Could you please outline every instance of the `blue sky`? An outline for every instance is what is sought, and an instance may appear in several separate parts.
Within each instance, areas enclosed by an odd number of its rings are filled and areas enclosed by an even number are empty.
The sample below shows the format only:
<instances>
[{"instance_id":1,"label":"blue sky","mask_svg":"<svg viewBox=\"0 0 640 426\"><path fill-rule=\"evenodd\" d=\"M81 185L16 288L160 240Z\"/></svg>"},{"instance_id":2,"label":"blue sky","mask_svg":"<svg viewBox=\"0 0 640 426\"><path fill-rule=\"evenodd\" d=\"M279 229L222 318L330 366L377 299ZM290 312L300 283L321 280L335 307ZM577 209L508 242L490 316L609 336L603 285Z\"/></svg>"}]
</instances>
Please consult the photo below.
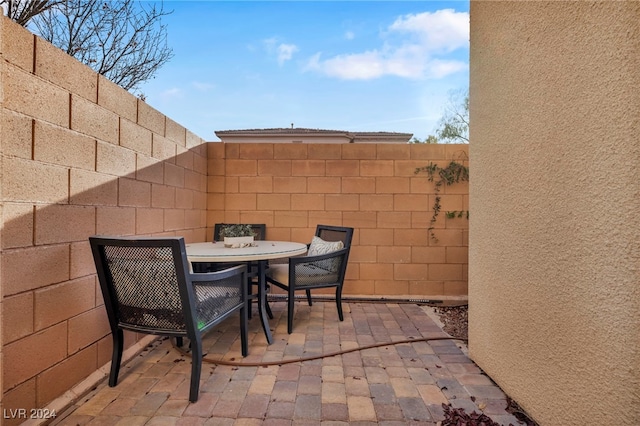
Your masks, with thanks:
<instances>
[{"instance_id":1,"label":"blue sky","mask_svg":"<svg viewBox=\"0 0 640 426\"><path fill-rule=\"evenodd\" d=\"M167 26L169 44L176 55L156 73L155 78L139 87L149 104L206 140L218 140L214 131L263 128L298 127L356 131L383 131L412 133L422 139L432 134L452 91L468 88L469 26L469 2L400 1L165 1L165 8L174 12L162 19Z\"/></svg>"}]
</instances>

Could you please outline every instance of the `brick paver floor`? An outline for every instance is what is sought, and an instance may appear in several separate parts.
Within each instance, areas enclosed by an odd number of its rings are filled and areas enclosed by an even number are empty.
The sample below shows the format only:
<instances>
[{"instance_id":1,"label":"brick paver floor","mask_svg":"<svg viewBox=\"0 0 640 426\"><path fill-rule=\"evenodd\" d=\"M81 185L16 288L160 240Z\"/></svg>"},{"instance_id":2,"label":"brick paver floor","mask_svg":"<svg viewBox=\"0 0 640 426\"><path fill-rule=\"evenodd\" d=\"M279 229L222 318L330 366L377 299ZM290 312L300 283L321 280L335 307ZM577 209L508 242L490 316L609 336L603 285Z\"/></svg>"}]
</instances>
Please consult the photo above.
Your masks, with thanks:
<instances>
[{"instance_id":1,"label":"brick paver floor","mask_svg":"<svg viewBox=\"0 0 640 426\"><path fill-rule=\"evenodd\" d=\"M234 316L206 335L204 342L206 359L202 371L199 401L188 403L190 357L173 347L169 339L159 339L121 369L118 387L111 388L104 382L69 410L60 414L53 425L351 425L436 425L444 419L442 404L486 414L498 423L519 425L518 420L506 411L506 395L465 355L465 344L452 340L423 341L418 339L447 336L420 305L412 304L382 303L344 303L345 317L343 322L338 321L335 302L316 302L311 308L305 302L297 302L293 334L287 334L285 302L270 303L275 317L270 322L274 335L274 343L268 346L256 315L250 322L249 356L241 358L237 320ZM218 360L267 365L239 366L215 364L206 360ZM320 356L363 347L369 348L326 357ZM402 342L410 338L413 342L376 346L380 343Z\"/></svg>"}]
</instances>

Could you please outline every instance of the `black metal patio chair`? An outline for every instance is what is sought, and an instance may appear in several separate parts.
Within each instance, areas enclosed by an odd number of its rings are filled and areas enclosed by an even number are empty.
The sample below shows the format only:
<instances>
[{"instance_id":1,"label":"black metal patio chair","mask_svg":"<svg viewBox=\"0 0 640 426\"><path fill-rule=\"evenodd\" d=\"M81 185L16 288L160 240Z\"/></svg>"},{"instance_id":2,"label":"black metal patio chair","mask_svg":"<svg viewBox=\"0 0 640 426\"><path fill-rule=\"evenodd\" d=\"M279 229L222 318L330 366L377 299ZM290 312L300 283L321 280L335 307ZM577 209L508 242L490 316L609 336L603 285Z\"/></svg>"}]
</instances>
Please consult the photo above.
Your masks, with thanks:
<instances>
[{"instance_id":1,"label":"black metal patio chair","mask_svg":"<svg viewBox=\"0 0 640 426\"><path fill-rule=\"evenodd\" d=\"M216 263L198 262L193 264L194 271L201 272L210 272L231 267L240 264L247 264L247 274L249 282L248 291L250 303L256 296L251 287L258 285L258 266L256 262L230 263L231 262L221 263ZM254 240L265 240L266 236L266 224L249 224L254 232ZM213 239L214 242L223 240L220 237L220 232L223 227L227 225L233 225L235 224L219 223L214 224ZM273 314L268 303L266 305L266 312L270 319L273 319ZM248 315L251 319L252 313L250 309Z\"/></svg>"},{"instance_id":2,"label":"black metal patio chair","mask_svg":"<svg viewBox=\"0 0 640 426\"><path fill-rule=\"evenodd\" d=\"M189 264L187 260L184 239L180 237L152 238L117 238L96 236L89 238L113 338L113 349L109 383L112 388L117 384L124 343L123 329L141 333L176 337L178 346L182 345L183 336L189 338L192 355L192 362L189 401L196 402L198 397L203 354L202 347L202 335L239 310L241 349L243 357L248 354L247 325L247 280L246 266L242 265L212 273L190 273Z\"/></svg>"},{"instance_id":3,"label":"black metal patio chair","mask_svg":"<svg viewBox=\"0 0 640 426\"><path fill-rule=\"evenodd\" d=\"M343 322L342 297L342 292L354 228L323 225L317 225L315 236L306 255L290 258L288 264L272 264L267 271L267 282L287 291L288 313L287 321L289 334L292 333L293 325L295 292L305 290L309 306L312 305L311 289L336 287L336 302L339 319Z\"/></svg>"}]
</instances>

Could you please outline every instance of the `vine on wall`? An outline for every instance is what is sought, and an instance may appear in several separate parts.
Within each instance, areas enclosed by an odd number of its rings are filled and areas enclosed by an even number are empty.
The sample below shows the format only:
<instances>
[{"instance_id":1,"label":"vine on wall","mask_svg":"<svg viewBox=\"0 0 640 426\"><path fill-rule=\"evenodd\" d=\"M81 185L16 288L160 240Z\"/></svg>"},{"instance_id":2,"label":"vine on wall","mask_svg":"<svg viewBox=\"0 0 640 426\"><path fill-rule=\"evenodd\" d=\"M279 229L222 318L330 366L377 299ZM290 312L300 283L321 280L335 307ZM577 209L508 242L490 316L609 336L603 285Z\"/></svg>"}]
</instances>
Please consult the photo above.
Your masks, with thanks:
<instances>
[{"instance_id":1,"label":"vine on wall","mask_svg":"<svg viewBox=\"0 0 640 426\"><path fill-rule=\"evenodd\" d=\"M415 174L426 172L428 176L428 181L434 182L435 190L435 201L433 207L433 214L430 221L430 226L428 230L432 239L437 243L438 240L434 232L434 226L441 211L441 199L440 192L443 186L449 186L459 182L469 181L469 167L454 160L452 160L444 169L431 161L427 166L416 168ZM469 218L469 210L462 210L460 211L445 211L446 218Z\"/></svg>"}]
</instances>

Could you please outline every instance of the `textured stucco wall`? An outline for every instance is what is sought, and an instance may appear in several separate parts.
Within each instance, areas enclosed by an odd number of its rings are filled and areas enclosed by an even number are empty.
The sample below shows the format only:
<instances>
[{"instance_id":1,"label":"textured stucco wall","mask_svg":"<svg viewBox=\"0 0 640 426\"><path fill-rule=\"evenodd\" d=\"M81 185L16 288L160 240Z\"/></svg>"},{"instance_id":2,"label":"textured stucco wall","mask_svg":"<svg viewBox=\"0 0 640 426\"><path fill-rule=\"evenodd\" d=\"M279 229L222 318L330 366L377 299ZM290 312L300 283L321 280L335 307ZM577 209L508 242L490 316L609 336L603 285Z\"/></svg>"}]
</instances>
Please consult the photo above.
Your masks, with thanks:
<instances>
[{"instance_id":1,"label":"textured stucco wall","mask_svg":"<svg viewBox=\"0 0 640 426\"><path fill-rule=\"evenodd\" d=\"M470 104L472 173L470 187L471 222L469 248L470 354L473 360L542 425L640 425L640 339L640 242L640 136L640 2L471 2L471 59Z\"/></svg>"}]
</instances>

